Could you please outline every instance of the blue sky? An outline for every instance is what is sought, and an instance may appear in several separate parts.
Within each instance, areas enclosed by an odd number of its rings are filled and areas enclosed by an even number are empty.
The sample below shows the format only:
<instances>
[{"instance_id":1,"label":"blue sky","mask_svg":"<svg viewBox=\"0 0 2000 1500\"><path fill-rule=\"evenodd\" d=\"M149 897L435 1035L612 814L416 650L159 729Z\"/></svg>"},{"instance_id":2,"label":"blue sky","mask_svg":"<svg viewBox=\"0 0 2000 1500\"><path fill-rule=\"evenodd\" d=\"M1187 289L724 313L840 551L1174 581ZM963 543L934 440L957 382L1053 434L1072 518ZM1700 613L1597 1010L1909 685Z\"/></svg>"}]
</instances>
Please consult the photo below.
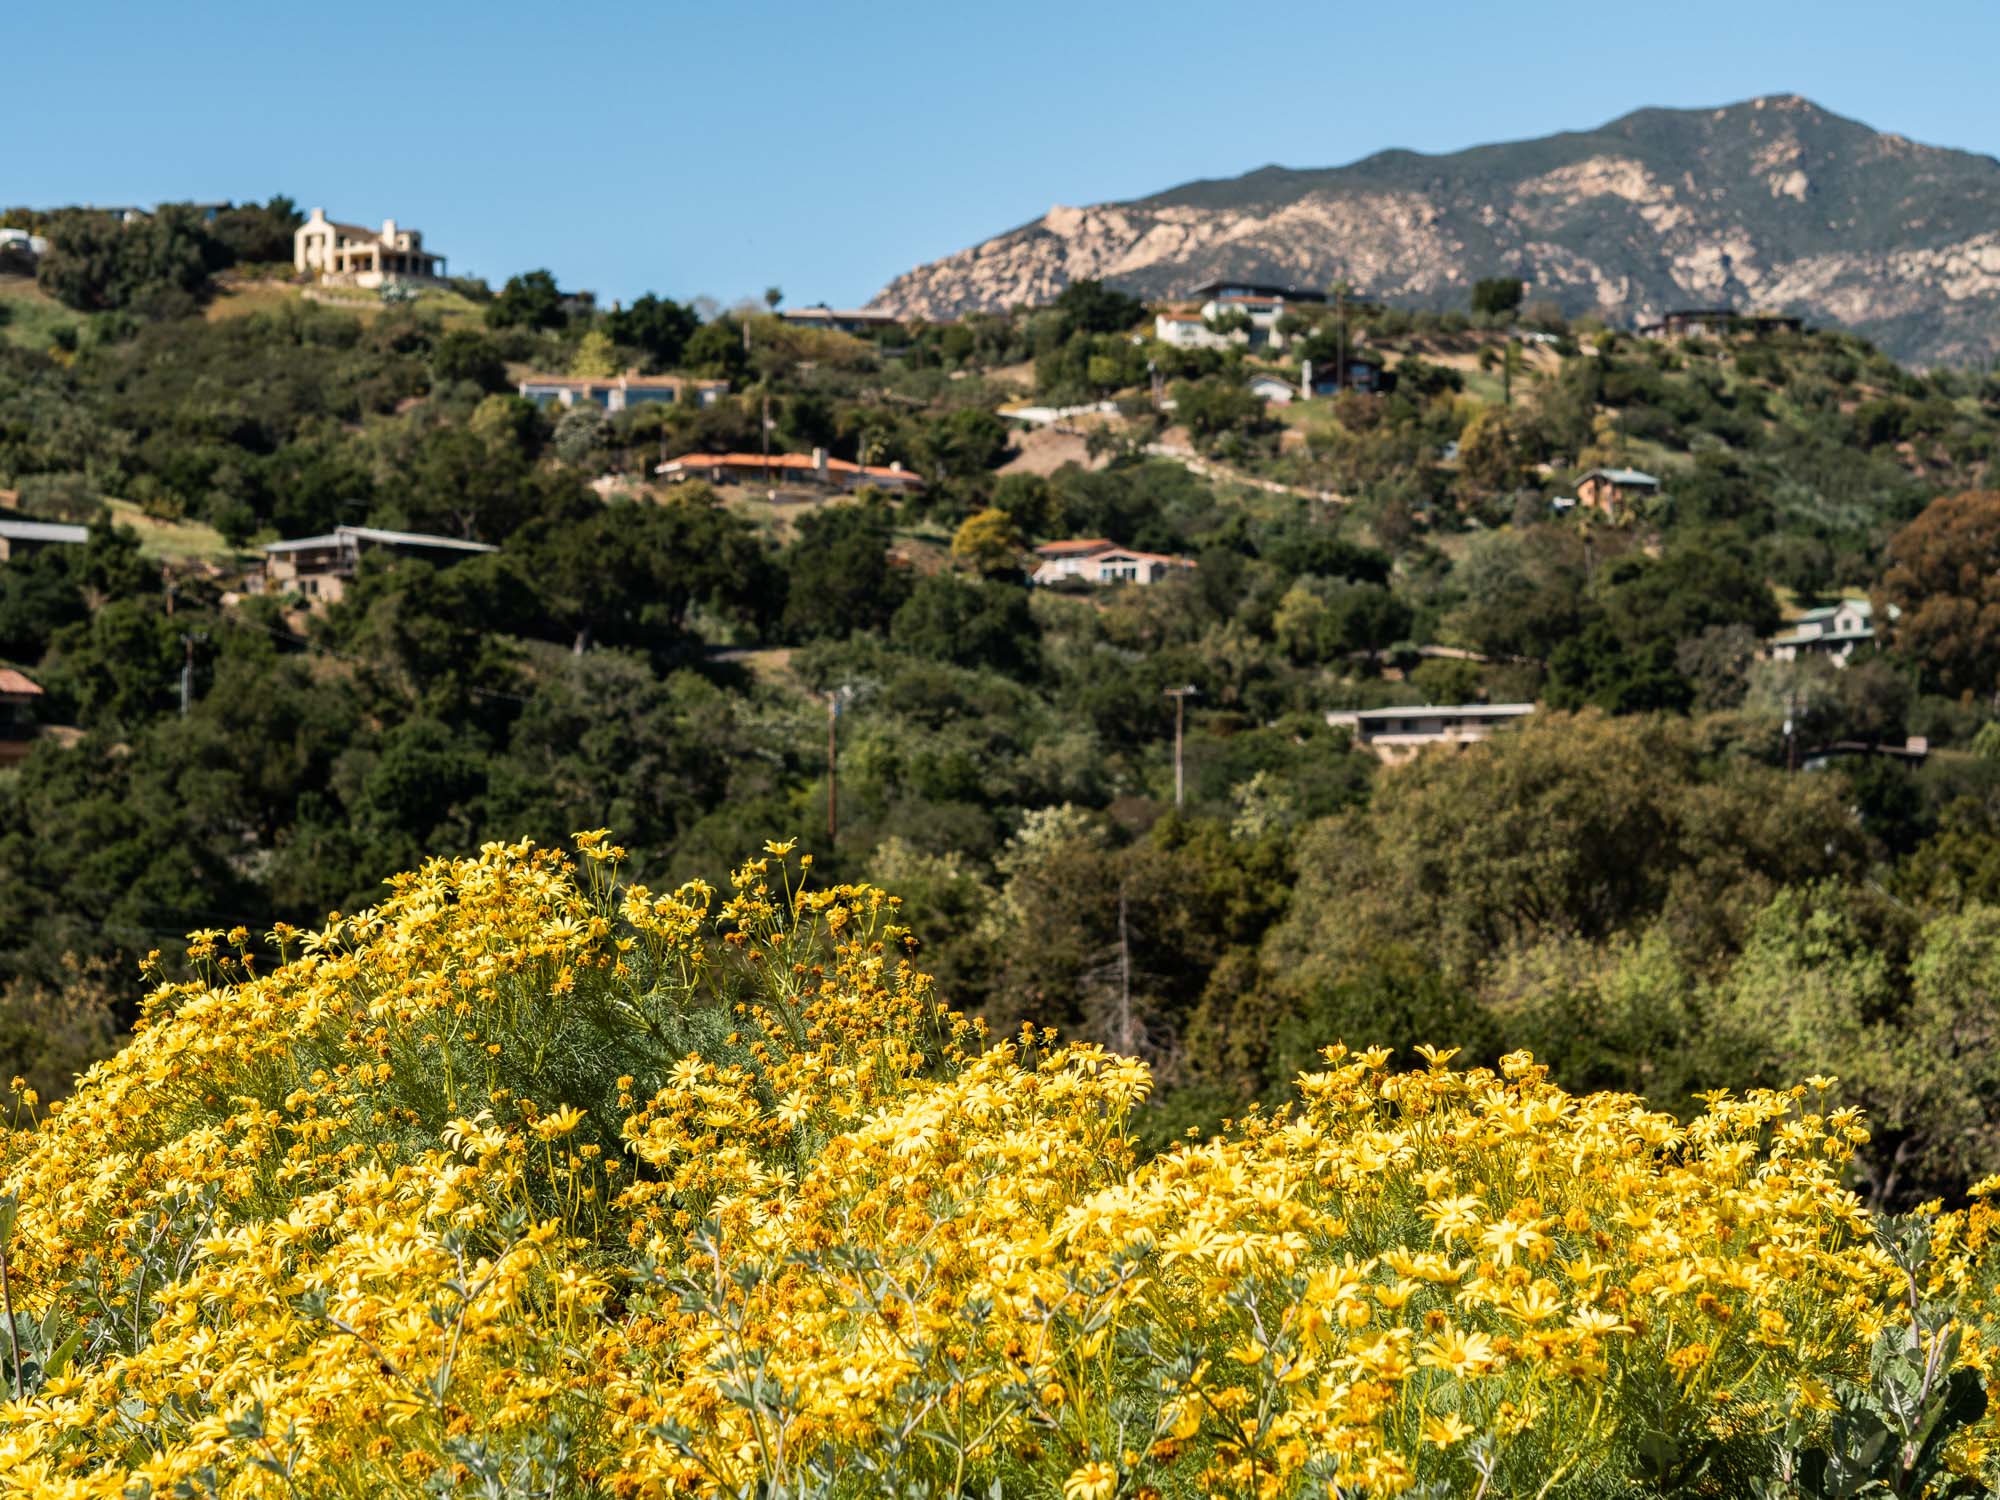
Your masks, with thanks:
<instances>
[{"instance_id":1,"label":"blue sky","mask_svg":"<svg viewBox=\"0 0 2000 1500\"><path fill-rule=\"evenodd\" d=\"M1227 5L889 0L572 6L447 0L411 7L291 7L208 0L185 6L105 1L16 7L10 17L0 205L260 198L279 191L345 219L412 223L460 270L499 280L538 265L609 300L646 291L734 300L779 284L792 304L861 302L899 271L1034 218L1052 206L1123 198L1267 164L1331 166L1392 145L1433 151L1595 125L1641 105L1712 105L1772 92L1800 92L1833 110L1927 142L2000 153L2000 118L1987 106L2000 10L1991 0L1936 0L1887 8L1841 0L1678 0L1667 6L1539 0Z\"/></svg>"}]
</instances>

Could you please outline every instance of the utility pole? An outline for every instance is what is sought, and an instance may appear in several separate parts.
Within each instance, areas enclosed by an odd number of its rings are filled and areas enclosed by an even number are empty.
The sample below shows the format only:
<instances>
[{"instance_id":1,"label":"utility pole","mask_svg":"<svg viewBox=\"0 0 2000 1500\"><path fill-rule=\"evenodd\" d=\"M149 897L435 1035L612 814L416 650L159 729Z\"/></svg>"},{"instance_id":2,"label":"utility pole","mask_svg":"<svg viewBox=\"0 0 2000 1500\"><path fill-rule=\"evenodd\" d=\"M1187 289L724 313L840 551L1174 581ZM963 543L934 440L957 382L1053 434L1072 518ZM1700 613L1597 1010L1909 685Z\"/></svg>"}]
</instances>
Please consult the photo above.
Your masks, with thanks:
<instances>
[{"instance_id":1,"label":"utility pole","mask_svg":"<svg viewBox=\"0 0 2000 1500\"><path fill-rule=\"evenodd\" d=\"M1344 392L1347 387L1347 359L1344 308L1344 299L1346 291L1346 282L1336 282L1334 287L1337 347L1336 392Z\"/></svg>"},{"instance_id":2,"label":"utility pole","mask_svg":"<svg viewBox=\"0 0 2000 1500\"><path fill-rule=\"evenodd\" d=\"M843 685L827 692L827 836L830 851L837 838L837 725L843 706L855 693L852 685Z\"/></svg>"},{"instance_id":3,"label":"utility pole","mask_svg":"<svg viewBox=\"0 0 2000 1500\"><path fill-rule=\"evenodd\" d=\"M1121 881L1119 890L1118 931L1120 978L1120 996L1118 1018L1118 1051L1128 1057L1134 1055L1135 1047L1131 1001L1131 963L1129 938L1127 896L1125 884Z\"/></svg>"},{"instance_id":4,"label":"utility pole","mask_svg":"<svg viewBox=\"0 0 2000 1500\"><path fill-rule=\"evenodd\" d=\"M192 699L194 660L194 648L197 641L204 641L208 638L205 632L183 633L179 636L184 648L184 660L180 677L180 716L184 718L189 715Z\"/></svg>"},{"instance_id":5,"label":"utility pole","mask_svg":"<svg viewBox=\"0 0 2000 1500\"><path fill-rule=\"evenodd\" d=\"M836 778L837 756L837 732L840 698L838 690L828 693L827 750L827 833L830 852L837 839L837 789Z\"/></svg>"},{"instance_id":6,"label":"utility pole","mask_svg":"<svg viewBox=\"0 0 2000 1500\"><path fill-rule=\"evenodd\" d=\"M1192 695L1198 695L1199 690L1193 683L1177 687L1165 689L1165 695L1175 699L1174 765L1175 769L1175 806L1178 812L1184 805L1184 720L1186 699Z\"/></svg>"}]
</instances>

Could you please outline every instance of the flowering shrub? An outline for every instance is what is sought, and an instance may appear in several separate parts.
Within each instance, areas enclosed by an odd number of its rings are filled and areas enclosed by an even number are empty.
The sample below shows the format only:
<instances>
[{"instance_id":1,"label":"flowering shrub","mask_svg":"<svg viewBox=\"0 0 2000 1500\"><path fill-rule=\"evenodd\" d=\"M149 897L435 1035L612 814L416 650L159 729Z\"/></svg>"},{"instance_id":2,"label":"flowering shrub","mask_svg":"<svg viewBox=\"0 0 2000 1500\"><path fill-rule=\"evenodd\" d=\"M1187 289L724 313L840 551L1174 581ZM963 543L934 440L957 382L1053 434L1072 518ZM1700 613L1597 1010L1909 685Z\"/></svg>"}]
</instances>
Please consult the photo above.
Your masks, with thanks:
<instances>
[{"instance_id":1,"label":"flowering shrub","mask_svg":"<svg viewBox=\"0 0 2000 1500\"><path fill-rule=\"evenodd\" d=\"M879 890L812 886L786 845L739 870L727 901L694 883L666 896L616 881L617 848L587 834L578 864L522 844L400 876L381 907L273 938L280 966L265 973L244 932L196 935L197 980L156 988L134 1041L38 1122L30 1094L0 1148L6 1404L0 1407L0 1495L982 1495L1141 1496L1959 1493L1986 1465L1985 1391L1994 1222L1985 1204L1885 1233L1840 1181L1864 1122L1826 1103L1830 1080L1739 1099L1717 1096L1686 1126L1628 1096L1569 1096L1524 1054L1491 1071L1329 1047L1292 1108L1139 1162L1126 1129L1149 1084L1141 1063L1032 1029L997 1043L935 1000Z\"/></svg>"}]
</instances>

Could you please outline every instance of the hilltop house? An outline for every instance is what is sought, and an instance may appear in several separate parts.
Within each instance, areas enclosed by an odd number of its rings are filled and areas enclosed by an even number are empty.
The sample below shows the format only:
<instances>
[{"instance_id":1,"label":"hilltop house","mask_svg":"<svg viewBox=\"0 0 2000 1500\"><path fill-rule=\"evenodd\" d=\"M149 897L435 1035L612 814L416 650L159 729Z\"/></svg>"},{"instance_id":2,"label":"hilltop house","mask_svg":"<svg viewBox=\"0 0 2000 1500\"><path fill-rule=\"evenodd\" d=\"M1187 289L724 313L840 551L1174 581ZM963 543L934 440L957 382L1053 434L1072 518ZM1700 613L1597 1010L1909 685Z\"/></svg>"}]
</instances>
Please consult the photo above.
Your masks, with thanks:
<instances>
[{"instance_id":1,"label":"hilltop house","mask_svg":"<svg viewBox=\"0 0 2000 1500\"><path fill-rule=\"evenodd\" d=\"M1723 338L1741 335L1759 336L1777 332L1799 332L1803 321L1795 316L1772 314L1740 314L1732 308L1716 308L1668 310L1657 320L1638 326L1638 333L1644 337L1669 340L1700 336Z\"/></svg>"},{"instance_id":2,"label":"hilltop house","mask_svg":"<svg viewBox=\"0 0 2000 1500\"><path fill-rule=\"evenodd\" d=\"M1423 750L1438 747L1458 748L1488 739L1498 729L1519 721L1536 711L1533 703L1430 705L1327 712L1328 725L1349 728L1355 746L1390 764L1410 760Z\"/></svg>"},{"instance_id":3,"label":"hilltop house","mask_svg":"<svg viewBox=\"0 0 2000 1500\"><path fill-rule=\"evenodd\" d=\"M89 527L76 524L49 522L9 516L0 518L0 563L18 560L50 546L87 544L89 538Z\"/></svg>"},{"instance_id":4,"label":"hilltop house","mask_svg":"<svg viewBox=\"0 0 2000 1500\"><path fill-rule=\"evenodd\" d=\"M24 759L31 750L37 727L34 711L36 703L43 695L43 690L25 675L11 668L0 667L0 765L10 765Z\"/></svg>"},{"instance_id":5,"label":"hilltop house","mask_svg":"<svg viewBox=\"0 0 2000 1500\"><path fill-rule=\"evenodd\" d=\"M1322 294L1279 286L1217 280L1196 288L1193 295L1203 299L1197 308L1169 307L1155 315L1155 337L1175 347L1221 349L1235 345L1258 349L1281 349L1286 341L1276 326L1291 304L1325 302ZM1240 315L1245 325L1224 329L1216 327L1219 320L1235 321L1232 315Z\"/></svg>"},{"instance_id":6,"label":"hilltop house","mask_svg":"<svg viewBox=\"0 0 2000 1500\"><path fill-rule=\"evenodd\" d=\"M1148 585L1161 581L1177 570L1194 568L1193 560L1173 556L1143 552L1119 546L1107 538L1088 538L1047 543L1034 549L1038 562L1030 581L1041 586L1075 580L1094 585L1125 583Z\"/></svg>"},{"instance_id":7,"label":"hilltop house","mask_svg":"<svg viewBox=\"0 0 2000 1500\"><path fill-rule=\"evenodd\" d=\"M380 230L328 220L322 208L315 208L294 234L294 267L299 275L315 275L322 281L372 290L387 285L436 281L444 276L445 257L423 249L421 232L400 227L394 219L385 220Z\"/></svg>"},{"instance_id":8,"label":"hilltop house","mask_svg":"<svg viewBox=\"0 0 2000 1500\"><path fill-rule=\"evenodd\" d=\"M781 320L796 326L820 328L853 335L896 329L901 326L901 320L893 315L865 309L833 309L822 303L814 306L781 310L778 315Z\"/></svg>"},{"instance_id":9,"label":"hilltop house","mask_svg":"<svg viewBox=\"0 0 2000 1500\"><path fill-rule=\"evenodd\" d=\"M1780 662L1794 662L1802 657L1823 656L1830 658L1836 666L1844 667L1857 650L1873 642L1875 638L1871 603L1865 599L1845 599L1837 604L1807 611L1792 622L1788 629L1767 641L1770 659Z\"/></svg>"},{"instance_id":10,"label":"hilltop house","mask_svg":"<svg viewBox=\"0 0 2000 1500\"><path fill-rule=\"evenodd\" d=\"M1662 485L1657 477L1636 469L1599 467L1587 471L1576 480L1576 499L1585 507L1600 510L1608 516L1614 516L1635 501L1656 496Z\"/></svg>"},{"instance_id":11,"label":"hilltop house","mask_svg":"<svg viewBox=\"0 0 2000 1500\"><path fill-rule=\"evenodd\" d=\"M1234 298L1266 298L1289 302L1326 303L1326 295L1322 292L1283 285L1258 283L1224 278L1217 278L1201 284L1192 289L1191 296L1207 300Z\"/></svg>"},{"instance_id":12,"label":"hilltop house","mask_svg":"<svg viewBox=\"0 0 2000 1500\"><path fill-rule=\"evenodd\" d=\"M809 485L842 491L873 487L899 493L913 493L925 487L922 478L897 462L887 466L865 465L830 457L822 447L809 454L687 454L656 466L655 474L673 484L699 478L713 484Z\"/></svg>"},{"instance_id":13,"label":"hilltop house","mask_svg":"<svg viewBox=\"0 0 2000 1500\"><path fill-rule=\"evenodd\" d=\"M251 592L300 594L316 606L339 601L365 553L383 551L447 566L469 556L497 552L493 545L434 535L341 525L333 533L266 544L262 576L251 579Z\"/></svg>"},{"instance_id":14,"label":"hilltop house","mask_svg":"<svg viewBox=\"0 0 2000 1500\"><path fill-rule=\"evenodd\" d=\"M530 375L518 382L519 396L545 406L553 403L569 409L579 401L592 402L608 412L619 412L642 404L691 402L705 408L730 391L727 380L689 378L677 376L640 376L635 369L618 376L601 378Z\"/></svg>"}]
</instances>

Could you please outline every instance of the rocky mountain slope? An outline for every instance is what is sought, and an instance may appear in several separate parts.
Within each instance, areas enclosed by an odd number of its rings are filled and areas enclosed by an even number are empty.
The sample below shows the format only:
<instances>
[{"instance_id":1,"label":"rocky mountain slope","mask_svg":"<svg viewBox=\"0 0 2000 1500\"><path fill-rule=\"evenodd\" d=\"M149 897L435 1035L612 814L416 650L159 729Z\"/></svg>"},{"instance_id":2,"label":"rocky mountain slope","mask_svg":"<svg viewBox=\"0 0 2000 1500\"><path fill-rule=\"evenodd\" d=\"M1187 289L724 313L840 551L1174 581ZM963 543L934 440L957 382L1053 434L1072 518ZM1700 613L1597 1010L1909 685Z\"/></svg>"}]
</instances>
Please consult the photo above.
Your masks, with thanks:
<instances>
[{"instance_id":1,"label":"rocky mountain slope","mask_svg":"<svg viewBox=\"0 0 2000 1500\"><path fill-rule=\"evenodd\" d=\"M1143 295L1172 296L1217 275L1321 287L1342 278L1359 293L1405 306L1462 307L1473 279L1507 272L1527 279L1530 296L1628 325L1673 307L1723 304L1790 313L1859 330L1911 362L1980 363L2000 355L2000 166L1987 156L1919 144L1830 113L1799 96L1775 96L1710 110L1643 109L1596 129L1433 156L1390 150L1344 167L1308 170L1266 167L1234 179L1199 181L1132 202L1054 208L1039 220L896 278L874 304L907 316L934 318L1047 300L1075 279L1098 278Z\"/></svg>"}]
</instances>

